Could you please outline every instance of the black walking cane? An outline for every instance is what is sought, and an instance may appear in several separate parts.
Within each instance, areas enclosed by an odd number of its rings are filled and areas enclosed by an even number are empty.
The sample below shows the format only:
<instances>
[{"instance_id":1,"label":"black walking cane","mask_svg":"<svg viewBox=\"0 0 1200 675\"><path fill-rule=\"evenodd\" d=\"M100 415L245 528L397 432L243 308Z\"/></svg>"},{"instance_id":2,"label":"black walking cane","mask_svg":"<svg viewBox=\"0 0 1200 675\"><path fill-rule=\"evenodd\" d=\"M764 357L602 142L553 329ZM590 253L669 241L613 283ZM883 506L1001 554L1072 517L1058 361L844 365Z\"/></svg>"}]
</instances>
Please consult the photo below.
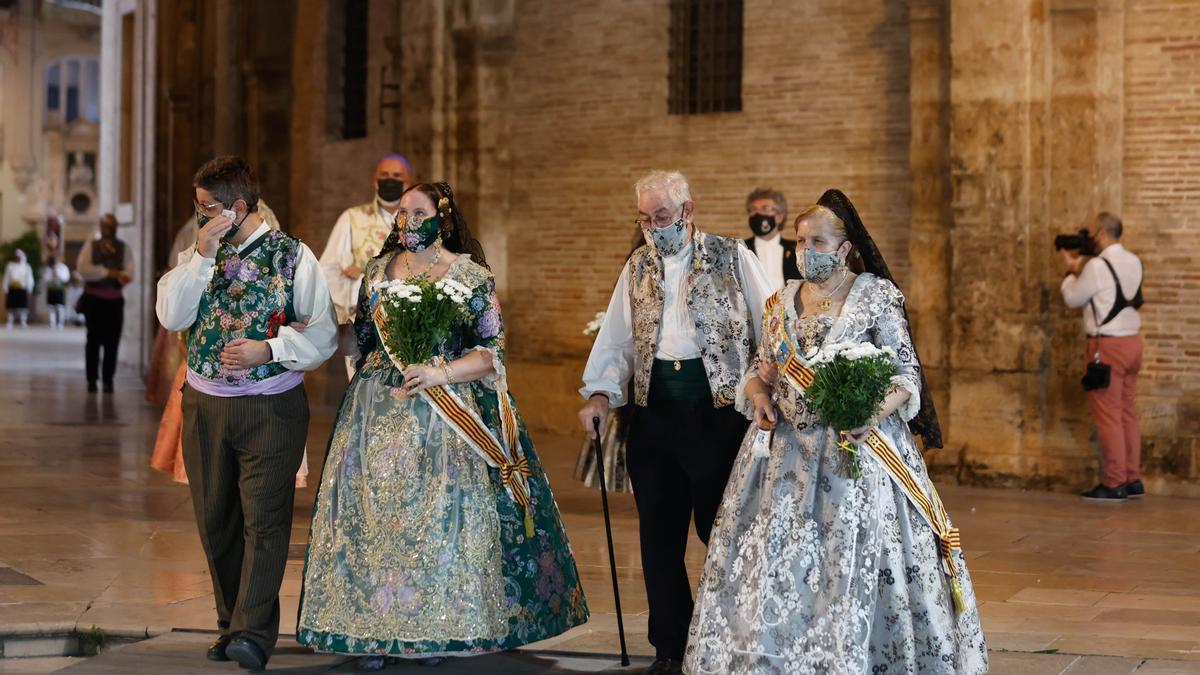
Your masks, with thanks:
<instances>
[{"instance_id":1,"label":"black walking cane","mask_svg":"<svg viewBox=\"0 0 1200 675\"><path fill-rule=\"evenodd\" d=\"M627 651L620 600L614 548L611 530L611 519L608 504L601 437L600 418L596 415L593 419L593 426L596 434L594 445L607 538L609 558L613 587L621 651L621 665L625 667L630 665L630 661Z\"/></svg>"}]
</instances>

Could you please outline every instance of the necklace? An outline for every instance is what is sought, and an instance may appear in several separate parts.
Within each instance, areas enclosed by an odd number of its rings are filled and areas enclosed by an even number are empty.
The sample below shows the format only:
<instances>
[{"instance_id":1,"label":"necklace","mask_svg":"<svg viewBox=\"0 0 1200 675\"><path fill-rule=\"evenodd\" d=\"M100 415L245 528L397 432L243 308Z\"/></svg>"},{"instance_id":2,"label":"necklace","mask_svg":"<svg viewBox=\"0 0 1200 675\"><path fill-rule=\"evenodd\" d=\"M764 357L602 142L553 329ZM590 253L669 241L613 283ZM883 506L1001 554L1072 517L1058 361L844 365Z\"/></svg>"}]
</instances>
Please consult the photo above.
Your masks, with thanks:
<instances>
[{"instance_id":1,"label":"necklace","mask_svg":"<svg viewBox=\"0 0 1200 675\"><path fill-rule=\"evenodd\" d=\"M434 257L431 263L423 269L420 273L414 274L410 265L409 260L410 254L404 258L404 264L408 274L407 279L426 277L431 270L439 263L442 250L440 243L435 245L436 249Z\"/></svg>"},{"instance_id":2,"label":"necklace","mask_svg":"<svg viewBox=\"0 0 1200 675\"><path fill-rule=\"evenodd\" d=\"M849 275L848 269L843 268L843 275L841 280L835 288L827 294L821 294L818 290L817 292L821 299L818 304L821 311L829 311L834 305L832 298L840 289L843 286Z\"/></svg>"}]
</instances>

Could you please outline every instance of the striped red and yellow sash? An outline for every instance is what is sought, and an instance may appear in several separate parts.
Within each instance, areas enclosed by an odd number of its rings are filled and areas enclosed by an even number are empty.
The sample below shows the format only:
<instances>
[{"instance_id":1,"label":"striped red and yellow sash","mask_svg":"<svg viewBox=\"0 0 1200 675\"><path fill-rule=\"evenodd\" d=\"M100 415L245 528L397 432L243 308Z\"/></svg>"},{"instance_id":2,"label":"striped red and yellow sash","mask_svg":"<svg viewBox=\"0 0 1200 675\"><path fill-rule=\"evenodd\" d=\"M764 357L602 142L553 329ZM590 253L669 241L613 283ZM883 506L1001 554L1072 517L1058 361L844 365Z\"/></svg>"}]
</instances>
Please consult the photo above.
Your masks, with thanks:
<instances>
[{"instance_id":1,"label":"striped red and yellow sash","mask_svg":"<svg viewBox=\"0 0 1200 675\"><path fill-rule=\"evenodd\" d=\"M939 540L939 545L946 572L950 578L952 593L956 610L960 612L965 609L965 600L952 553L961 550L960 534L958 529L951 526L945 508L936 489L932 484L928 484L928 492L913 472L879 430L875 429L869 433L865 445L879 461L889 475L931 526Z\"/></svg>"},{"instance_id":2,"label":"striped red and yellow sash","mask_svg":"<svg viewBox=\"0 0 1200 675\"><path fill-rule=\"evenodd\" d=\"M959 529L951 527L943 504L934 486L929 483L927 492L913 472L878 429L873 429L867 438L866 446L879 461L885 470L929 524L938 538L944 569L950 579L951 591L956 611L961 612L965 609L965 600L952 553L961 550ZM794 347L782 335L782 339L773 339L776 360L780 363L779 370L789 384L803 394L812 384L815 378L814 371L801 363ZM764 314L783 319L774 313L780 303L780 294L776 293L765 302Z\"/></svg>"},{"instance_id":3,"label":"striped red and yellow sash","mask_svg":"<svg viewBox=\"0 0 1200 675\"><path fill-rule=\"evenodd\" d=\"M440 385L429 387L419 392L433 409L475 452L486 464L499 470L502 484L512 498L525 512L524 524L527 537L534 537L534 526L530 509L530 494L528 480L533 473L521 449L519 439L519 424L507 388L502 384L496 388L501 421L501 439L497 437L474 411L448 386ZM377 303L373 311L373 317L382 334L387 323L383 303ZM389 359L402 372L407 366L389 352L384 339L381 344Z\"/></svg>"},{"instance_id":4,"label":"striped red and yellow sash","mask_svg":"<svg viewBox=\"0 0 1200 675\"><path fill-rule=\"evenodd\" d=\"M421 393L443 419L462 436L471 447L491 466L500 470L502 482L515 501L524 508L529 506L529 494L526 480L531 474L527 459L514 453L507 452L492 432L473 411L469 410L462 400L450 389L441 385L426 388ZM515 415L510 404L505 405L508 399L508 392L500 392L502 426L510 449L517 448Z\"/></svg>"}]
</instances>

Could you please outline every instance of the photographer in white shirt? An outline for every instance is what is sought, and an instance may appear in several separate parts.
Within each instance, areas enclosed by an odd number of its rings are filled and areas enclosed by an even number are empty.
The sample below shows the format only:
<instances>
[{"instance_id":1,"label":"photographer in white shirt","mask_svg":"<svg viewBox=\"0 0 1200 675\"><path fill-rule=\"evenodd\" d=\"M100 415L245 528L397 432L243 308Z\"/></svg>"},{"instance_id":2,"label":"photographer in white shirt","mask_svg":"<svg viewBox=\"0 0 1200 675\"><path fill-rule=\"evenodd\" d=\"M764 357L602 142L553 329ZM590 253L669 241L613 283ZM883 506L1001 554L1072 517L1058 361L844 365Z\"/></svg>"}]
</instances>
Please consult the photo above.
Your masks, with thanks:
<instances>
[{"instance_id":1,"label":"photographer in white shirt","mask_svg":"<svg viewBox=\"0 0 1200 675\"><path fill-rule=\"evenodd\" d=\"M1084 253L1090 248L1096 253L1093 258L1063 247L1060 251L1067 273L1061 285L1062 298L1070 308L1083 308L1084 328L1087 336L1085 362L1097 371L1109 370L1107 387L1098 382L1087 394L1103 455L1100 484L1082 495L1085 499L1111 501L1144 496L1140 470L1141 433L1135 406L1137 378L1142 365L1143 343L1139 334L1141 323L1137 308L1142 304L1143 267L1139 258L1121 245L1123 226L1118 216L1101 211L1087 227Z\"/></svg>"}]
</instances>

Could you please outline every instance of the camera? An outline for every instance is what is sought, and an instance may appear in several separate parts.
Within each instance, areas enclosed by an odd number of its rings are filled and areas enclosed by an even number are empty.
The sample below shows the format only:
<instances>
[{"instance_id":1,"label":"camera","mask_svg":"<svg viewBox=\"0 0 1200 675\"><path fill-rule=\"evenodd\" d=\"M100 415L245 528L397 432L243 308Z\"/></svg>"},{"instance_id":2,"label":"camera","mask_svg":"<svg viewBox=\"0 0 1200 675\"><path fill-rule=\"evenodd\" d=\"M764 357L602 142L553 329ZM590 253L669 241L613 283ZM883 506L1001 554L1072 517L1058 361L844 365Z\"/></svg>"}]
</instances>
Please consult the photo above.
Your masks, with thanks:
<instances>
[{"instance_id":1,"label":"camera","mask_svg":"<svg viewBox=\"0 0 1200 675\"><path fill-rule=\"evenodd\" d=\"M1054 245L1056 250L1063 250L1078 251L1083 255L1095 255L1094 244L1087 229L1082 229L1077 232L1070 234L1060 234L1055 237Z\"/></svg>"}]
</instances>

